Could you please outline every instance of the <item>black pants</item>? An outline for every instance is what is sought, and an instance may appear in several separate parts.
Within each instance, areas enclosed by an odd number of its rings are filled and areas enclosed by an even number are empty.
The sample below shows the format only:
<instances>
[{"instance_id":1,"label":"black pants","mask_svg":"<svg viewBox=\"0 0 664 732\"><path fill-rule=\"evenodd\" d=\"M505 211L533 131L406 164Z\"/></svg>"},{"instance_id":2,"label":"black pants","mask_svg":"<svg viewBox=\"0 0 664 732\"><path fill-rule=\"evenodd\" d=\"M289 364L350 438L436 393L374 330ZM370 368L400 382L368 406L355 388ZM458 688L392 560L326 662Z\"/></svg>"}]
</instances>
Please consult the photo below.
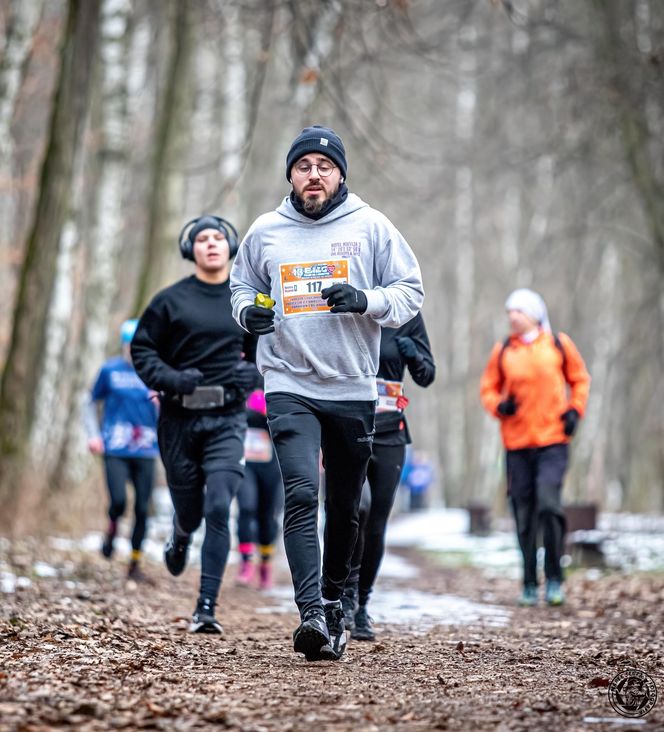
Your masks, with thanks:
<instances>
[{"instance_id":1,"label":"black pants","mask_svg":"<svg viewBox=\"0 0 664 732\"><path fill-rule=\"evenodd\" d=\"M227 561L230 545L229 520L231 502L239 487L244 474L244 437L246 429L246 417L244 412L225 415L191 415L161 413L158 428L159 444L179 530L186 533L193 533L205 518L206 529L201 554L200 598L209 598L215 603Z\"/></svg>"},{"instance_id":2,"label":"black pants","mask_svg":"<svg viewBox=\"0 0 664 732\"><path fill-rule=\"evenodd\" d=\"M135 490L134 512L135 516L131 540L133 550L140 551L146 531L147 518L149 502L154 482L154 458L121 457L106 455L104 459L107 484L110 500L108 514L111 521L117 521L124 513L126 506L126 484L130 479Z\"/></svg>"},{"instance_id":3,"label":"black pants","mask_svg":"<svg viewBox=\"0 0 664 732\"><path fill-rule=\"evenodd\" d=\"M562 485L568 461L568 448L565 443L538 448L507 451L506 459L508 491L515 519L517 535L523 559L524 573L524 585L537 585L536 561L538 534L541 528L545 555L545 579L563 581L562 569L560 563L566 526L561 500Z\"/></svg>"},{"instance_id":4,"label":"black pants","mask_svg":"<svg viewBox=\"0 0 664 732\"><path fill-rule=\"evenodd\" d=\"M257 543L264 546L273 544L278 534L278 513L283 505L283 485L275 451L270 462L247 462L245 472L245 476L238 493L238 543Z\"/></svg>"},{"instance_id":5,"label":"black pants","mask_svg":"<svg viewBox=\"0 0 664 732\"><path fill-rule=\"evenodd\" d=\"M336 401L311 399L294 394L280 392L267 394L268 422L280 464L285 489L284 544L293 580L296 603L302 615L311 608L321 608L321 597L331 600L340 599L350 568L350 561L357 537L360 496L371 452L371 442L373 438L375 405L373 401ZM322 447L326 489L325 506L326 514L322 574L317 529L319 482L319 455Z\"/></svg>"},{"instance_id":6,"label":"black pants","mask_svg":"<svg viewBox=\"0 0 664 732\"><path fill-rule=\"evenodd\" d=\"M373 588L385 550L385 535L388 518L394 502L402 470L405 453L405 445L387 445L373 444L373 452L368 465L367 477L360 506L360 528L351 563L351 570L347 584L358 587L360 604L366 604Z\"/></svg>"}]
</instances>

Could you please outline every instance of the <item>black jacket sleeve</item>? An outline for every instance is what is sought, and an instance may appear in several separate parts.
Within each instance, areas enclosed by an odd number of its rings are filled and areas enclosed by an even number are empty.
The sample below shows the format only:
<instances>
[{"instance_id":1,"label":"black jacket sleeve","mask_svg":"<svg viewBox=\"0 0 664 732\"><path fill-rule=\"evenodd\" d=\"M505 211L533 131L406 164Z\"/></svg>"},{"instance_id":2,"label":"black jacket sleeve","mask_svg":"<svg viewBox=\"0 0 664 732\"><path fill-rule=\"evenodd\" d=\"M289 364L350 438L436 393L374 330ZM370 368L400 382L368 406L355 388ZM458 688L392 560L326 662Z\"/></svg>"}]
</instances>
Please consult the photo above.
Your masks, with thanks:
<instances>
[{"instance_id":1,"label":"black jacket sleeve","mask_svg":"<svg viewBox=\"0 0 664 732\"><path fill-rule=\"evenodd\" d=\"M133 365L142 381L150 388L156 391L176 392L175 383L179 371L166 363L161 356L164 350L164 343L169 331L169 319L166 307L156 297L150 304L141 317L131 344L131 354Z\"/></svg>"},{"instance_id":2,"label":"black jacket sleeve","mask_svg":"<svg viewBox=\"0 0 664 732\"><path fill-rule=\"evenodd\" d=\"M426 387L433 383L435 376L435 365L426 328L420 312L407 325L409 331L403 334L407 336L413 340L417 349L417 355L413 358L406 361L406 365L413 380L419 387Z\"/></svg>"},{"instance_id":3,"label":"black jacket sleeve","mask_svg":"<svg viewBox=\"0 0 664 732\"><path fill-rule=\"evenodd\" d=\"M246 333L243 340L243 346L244 360L251 363L256 363L256 356L258 337L250 333Z\"/></svg>"}]
</instances>

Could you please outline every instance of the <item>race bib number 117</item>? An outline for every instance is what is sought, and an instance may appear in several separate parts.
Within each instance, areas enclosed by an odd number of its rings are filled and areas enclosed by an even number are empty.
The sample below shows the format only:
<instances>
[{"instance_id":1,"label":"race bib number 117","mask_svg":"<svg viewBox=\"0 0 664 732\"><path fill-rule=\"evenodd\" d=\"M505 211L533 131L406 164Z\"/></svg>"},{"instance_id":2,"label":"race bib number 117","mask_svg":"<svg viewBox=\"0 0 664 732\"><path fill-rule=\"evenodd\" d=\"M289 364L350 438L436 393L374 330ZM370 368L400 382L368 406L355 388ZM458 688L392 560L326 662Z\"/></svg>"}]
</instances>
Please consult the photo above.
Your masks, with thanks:
<instances>
[{"instance_id":1,"label":"race bib number 117","mask_svg":"<svg viewBox=\"0 0 664 732\"><path fill-rule=\"evenodd\" d=\"M280 269L283 309L284 316L329 312L329 308L320 295L323 290L335 284L348 284L348 259L282 264Z\"/></svg>"}]
</instances>

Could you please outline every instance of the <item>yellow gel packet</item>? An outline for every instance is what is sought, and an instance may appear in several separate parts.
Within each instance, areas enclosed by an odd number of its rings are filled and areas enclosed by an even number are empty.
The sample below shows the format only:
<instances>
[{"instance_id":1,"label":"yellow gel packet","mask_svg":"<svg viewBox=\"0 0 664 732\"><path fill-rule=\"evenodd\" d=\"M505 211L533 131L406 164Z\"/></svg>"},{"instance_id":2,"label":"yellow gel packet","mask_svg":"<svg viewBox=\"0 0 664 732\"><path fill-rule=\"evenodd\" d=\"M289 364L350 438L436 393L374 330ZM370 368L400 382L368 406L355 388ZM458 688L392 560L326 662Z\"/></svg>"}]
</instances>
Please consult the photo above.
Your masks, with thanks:
<instances>
[{"instance_id":1,"label":"yellow gel packet","mask_svg":"<svg viewBox=\"0 0 664 732\"><path fill-rule=\"evenodd\" d=\"M255 298L254 305L268 309L272 309L275 304L275 300L268 295L263 293L258 293Z\"/></svg>"}]
</instances>

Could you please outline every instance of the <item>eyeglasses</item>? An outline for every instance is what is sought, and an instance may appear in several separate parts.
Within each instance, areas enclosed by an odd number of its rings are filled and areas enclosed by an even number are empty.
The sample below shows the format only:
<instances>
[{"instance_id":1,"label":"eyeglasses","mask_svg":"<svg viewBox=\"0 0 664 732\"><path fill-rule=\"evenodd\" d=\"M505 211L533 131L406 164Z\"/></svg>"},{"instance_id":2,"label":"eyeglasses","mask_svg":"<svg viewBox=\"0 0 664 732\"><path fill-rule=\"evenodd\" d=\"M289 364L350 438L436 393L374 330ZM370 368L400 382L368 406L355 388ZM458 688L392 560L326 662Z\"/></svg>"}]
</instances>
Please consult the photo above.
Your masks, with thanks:
<instances>
[{"instance_id":1,"label":"eyeglasses","mask_svg":"<svg viewBox=\"0 0 664 732\"><path fill-rule=\"evenodd\" d=\"M332 164L327 162L323 162L319 164L313 164L306 162L302 162L293 166L297 174L304 176L309 175L314 167L317 169L319 177L328 177L336 167Z\"/></svg>"}]
</instances>

